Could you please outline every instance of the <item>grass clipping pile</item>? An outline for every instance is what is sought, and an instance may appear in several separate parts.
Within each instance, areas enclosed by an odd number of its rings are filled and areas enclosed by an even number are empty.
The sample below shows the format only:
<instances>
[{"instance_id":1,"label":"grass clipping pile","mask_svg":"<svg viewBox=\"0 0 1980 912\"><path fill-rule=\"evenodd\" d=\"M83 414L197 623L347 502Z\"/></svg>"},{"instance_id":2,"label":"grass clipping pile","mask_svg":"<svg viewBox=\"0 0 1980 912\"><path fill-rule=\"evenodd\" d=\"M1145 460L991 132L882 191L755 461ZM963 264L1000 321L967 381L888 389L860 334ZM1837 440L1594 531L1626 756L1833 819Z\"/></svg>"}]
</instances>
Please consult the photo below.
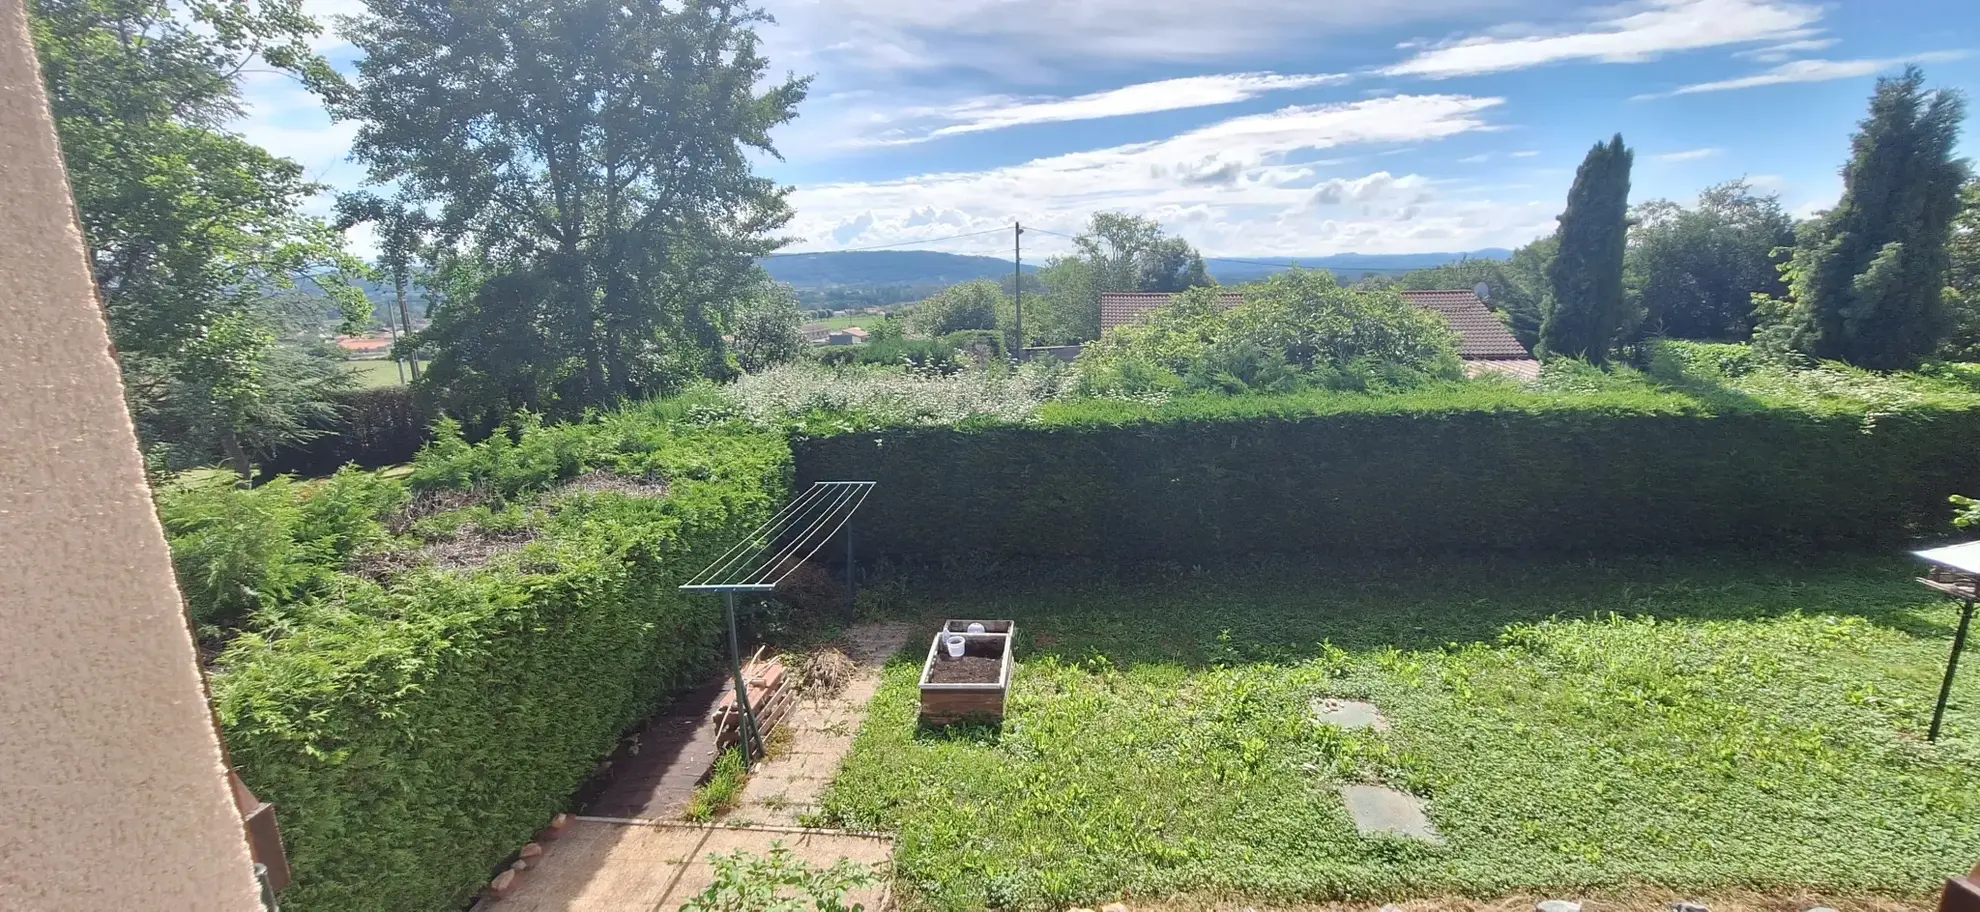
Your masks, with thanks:
<instances>
[{"instance_id":1,"label":"grass clipping pile","mask_svg":"<svg viewBox=\"0 0 1980 912\"><path fill-rule=\"evenodd\" d=\"M857 672L858 667L855 662L838 649L827 647L808 654L797 661L795 671L802 693L816 699L829 699L841 693Z\"/></svg>"}]
</instances>

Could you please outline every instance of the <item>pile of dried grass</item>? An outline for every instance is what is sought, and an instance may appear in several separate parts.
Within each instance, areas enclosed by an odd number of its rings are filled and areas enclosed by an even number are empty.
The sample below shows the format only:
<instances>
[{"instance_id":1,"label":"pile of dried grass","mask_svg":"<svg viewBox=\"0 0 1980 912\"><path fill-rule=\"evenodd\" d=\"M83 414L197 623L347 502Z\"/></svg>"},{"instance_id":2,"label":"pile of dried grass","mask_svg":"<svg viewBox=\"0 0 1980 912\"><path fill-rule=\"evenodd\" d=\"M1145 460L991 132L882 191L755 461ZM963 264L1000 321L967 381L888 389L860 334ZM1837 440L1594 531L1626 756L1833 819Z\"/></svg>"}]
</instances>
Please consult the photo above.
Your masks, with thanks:
<instances>
[{"instance_id":1,"label":"pile of dried grass","mask_svg":"<svg viewBox=\"0 0 1980 912\"><path fill-rule=\"evenodd\" d=\"M797 661L794 670L802 692L806 695L816 698L829 698L841 692L856 673L858 666L842 652L834 648L826 647L807 654Z\"/></svg>"}]
</instances>

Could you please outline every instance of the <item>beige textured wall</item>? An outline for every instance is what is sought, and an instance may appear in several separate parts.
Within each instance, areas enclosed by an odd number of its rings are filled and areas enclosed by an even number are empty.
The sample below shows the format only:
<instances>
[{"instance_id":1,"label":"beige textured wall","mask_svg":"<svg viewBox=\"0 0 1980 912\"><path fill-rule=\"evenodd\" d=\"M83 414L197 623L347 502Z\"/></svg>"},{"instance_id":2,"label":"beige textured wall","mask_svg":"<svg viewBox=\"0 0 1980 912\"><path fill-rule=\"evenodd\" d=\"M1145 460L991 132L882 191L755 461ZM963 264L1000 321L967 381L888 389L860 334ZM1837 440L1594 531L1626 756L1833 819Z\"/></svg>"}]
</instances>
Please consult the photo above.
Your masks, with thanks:
<instances>
[{"instance_id":1,"label":"beige textured wall","mask_svg":"<svg viewBox=\"0 0 1980 912\"><path fill-rule=\"evenodd\" d=\"M0 910L251 910L260 908L240 823L233 805L161 532L152 511L103 320L96 306L27 30L24 0L0 0Z\"/></svg>"}]
</instances>

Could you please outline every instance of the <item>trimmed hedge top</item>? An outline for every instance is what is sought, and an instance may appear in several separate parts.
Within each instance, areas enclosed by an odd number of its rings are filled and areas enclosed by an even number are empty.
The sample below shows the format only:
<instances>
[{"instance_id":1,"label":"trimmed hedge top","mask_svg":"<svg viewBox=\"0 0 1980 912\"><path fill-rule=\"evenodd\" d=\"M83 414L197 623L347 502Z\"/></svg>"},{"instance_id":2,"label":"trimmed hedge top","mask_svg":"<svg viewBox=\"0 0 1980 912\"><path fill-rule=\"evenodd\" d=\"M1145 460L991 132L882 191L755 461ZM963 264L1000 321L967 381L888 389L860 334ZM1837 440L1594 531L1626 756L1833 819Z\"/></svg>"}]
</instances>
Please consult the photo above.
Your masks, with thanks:
<instances>
[{"instance_id":1,"label":"trimmed hedge top","mask_svg":"<svg viewBox=\"0 0 1980 912\"><path fill-rule=\"evenodd\" d=\"M1313 392L1281 396L1192 397L1157 403L1091 399L1047 402L1030 422L858 431L795 439L799 479L870 478L880 483L862 514L860 540L869 551L922 560L969 555L1195 560L1263 552L1307 553L1550 550L1588 552L1884 543L1945 528L1947 494L1980 488L1980 453L1969 443L1980 429L1980 402L1971 371L1955 367L1937 375L1879 375L1842 368L1786 369L1754 361L1742 345L1661 347L1647 374L1553 368L1542 389L1473 381L1381 395Z\"/></svg>"},{"instance_id":2,"label":"trimmed hedge top","mask_svg":"<svg viewBox=\"0 0 1980 912\"><path fill-rule=\"evenodd\" d=\"M283 905L303 911L458 910L508 855L557 812L625 729L705 672L719 654L720 612L714 600L686 598L674 588L787 498L790 460L781 438L731 427L680 431L638 412L548 429L528 423L473 446L445 432L401 479L349 472L333 480L217 495L307 504L381 486L397 494L359 508L371 545L342 552L314 546L273 550L302 555L311 580L285 600L251 606L248 626L219 659L213 699L234 760L251 789L279 806L296 880ZM551 486L596 469L638 482L644 496ZM479 536L491 543L478 568L453 569L429 556ZM288 535L305 544L327 537L319 522L290 520ZM398 510L406 503L457 507L417 519ZM216 493L160 495L165 513L179 512L178 497L215 498ZM181 574L207 566L181 550ZM180 546L212 529L181 529ZM242 580L222 580L209 589L243 589Z\"/></svg>"}]
</instances>

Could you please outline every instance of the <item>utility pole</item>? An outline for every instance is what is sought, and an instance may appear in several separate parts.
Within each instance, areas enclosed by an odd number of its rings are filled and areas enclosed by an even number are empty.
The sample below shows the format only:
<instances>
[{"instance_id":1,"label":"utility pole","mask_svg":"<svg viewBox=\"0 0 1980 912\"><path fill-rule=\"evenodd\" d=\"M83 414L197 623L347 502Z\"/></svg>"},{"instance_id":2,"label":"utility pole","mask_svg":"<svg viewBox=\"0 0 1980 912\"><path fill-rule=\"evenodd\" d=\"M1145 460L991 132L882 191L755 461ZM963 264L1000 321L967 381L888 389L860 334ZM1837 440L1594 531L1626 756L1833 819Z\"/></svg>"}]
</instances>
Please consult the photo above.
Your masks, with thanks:
<instances>
[{"instance_id":1,"label":"utility pole","mask_svg":"<svg viewBox=\"0 0 1980 912\"><path fill-rule=\"evenodd\" d=\"M403 263L394 268L396 300L404 333L409 336L413 334L413 328L410 319L407 301L405 267ZM413 381L419 380L419 368L416 354L413 354L408 365Z\"/></svg>"},{"instance_id":2,"label":"utility pole","mask_svg":"<svg viewBox=\"0 0 1980 912\"><path fill-rule=\"evenodd\" d=\"M396 357L393 358L400 386L406 385L407 381L405 363ZM385 324L388 334L388 338L394 342L393 347L396 347L397 335L388 318Z\"/></svg>"},{"instance_id":3,"label":"utility pole","mask_svg":"<svg viewBox=\"0 0 1980 912\"><path fill-rule=\"evenodd\" d=\"M1023 231L1020 223L1014 223L1014 324L1016 339L1016 350L1012 355L1019 360L1023 360L1024 342L1022 328L1022 303L1021 238Z\"/></svg>"}]
</instances>

